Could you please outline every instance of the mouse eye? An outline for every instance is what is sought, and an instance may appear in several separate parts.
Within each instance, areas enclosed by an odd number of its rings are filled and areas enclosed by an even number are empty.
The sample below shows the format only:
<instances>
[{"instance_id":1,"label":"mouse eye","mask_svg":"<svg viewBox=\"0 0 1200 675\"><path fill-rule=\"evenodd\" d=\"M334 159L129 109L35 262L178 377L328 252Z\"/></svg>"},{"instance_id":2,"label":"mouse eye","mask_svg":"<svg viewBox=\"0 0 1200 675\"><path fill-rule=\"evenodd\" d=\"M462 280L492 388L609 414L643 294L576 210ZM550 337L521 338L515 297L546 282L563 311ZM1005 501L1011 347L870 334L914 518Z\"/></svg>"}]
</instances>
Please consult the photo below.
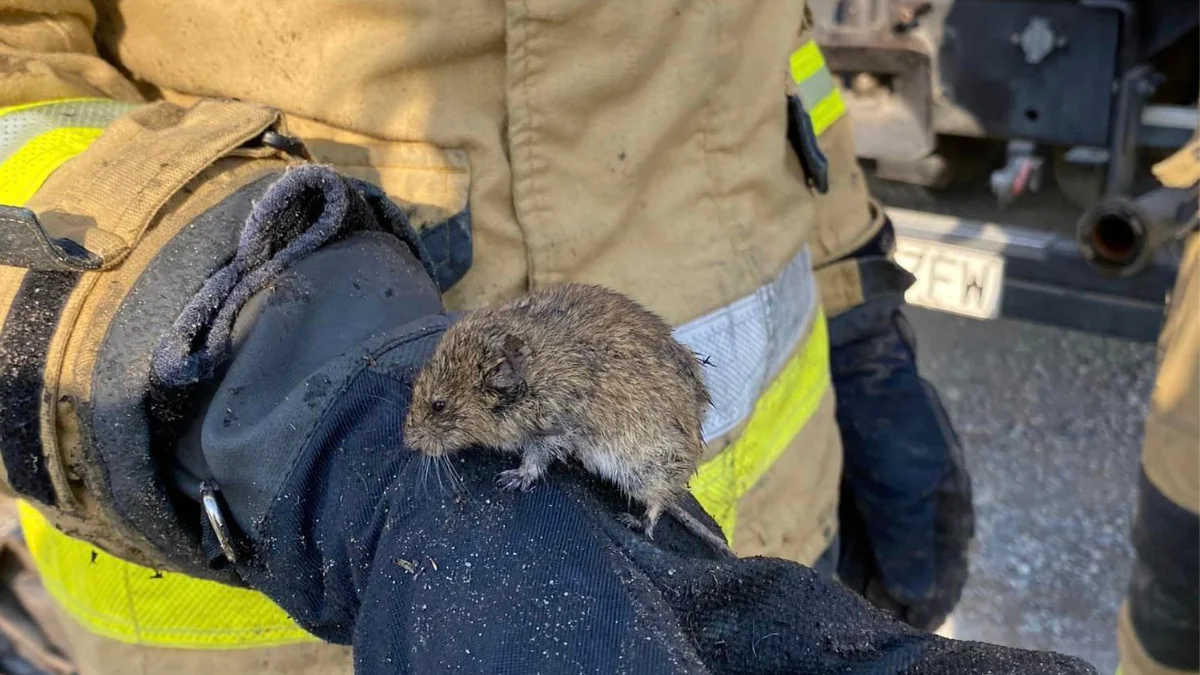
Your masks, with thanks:
<instances>
[{"instance_id":1,"label":"mouse eye","mask_svg":"<svg viewBox=\"0 0 1200 675\"><path fill-rule=\"evenodd\" d=\"M431 401L431 409L435 412L442 412L446 407L446 401L441 399Z\"/></svg>"}]
</instances>

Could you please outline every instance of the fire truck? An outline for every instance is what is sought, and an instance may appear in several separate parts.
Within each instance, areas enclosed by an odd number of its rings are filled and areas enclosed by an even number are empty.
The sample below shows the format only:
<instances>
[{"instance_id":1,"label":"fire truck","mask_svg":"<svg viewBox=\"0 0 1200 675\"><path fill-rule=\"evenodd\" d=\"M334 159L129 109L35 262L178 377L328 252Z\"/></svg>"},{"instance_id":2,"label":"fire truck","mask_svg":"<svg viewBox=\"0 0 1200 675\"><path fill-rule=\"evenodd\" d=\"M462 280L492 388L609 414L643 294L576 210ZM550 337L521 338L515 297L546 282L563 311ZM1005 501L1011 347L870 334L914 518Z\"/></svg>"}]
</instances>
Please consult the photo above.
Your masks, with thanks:
<instances>
[{"instance_id":1,"label":"fire truck","mask_svg":"<svg viewBox=\"0 0 1200 675\"><path fill-rule=\"evenodd\" d=\"M1197 225L1196 190L1167 189L1156 181L1149 167L1189 144L1197 136L1200 4L1192 0L811 0L816 35L851 119L857 151L875 197L884 204L897 230L897 260L918 278L906 296L912 304L985 320L1008 317L1136 340L1155 340L1178 266L1182 237Z\"/></svg>"}]
</instances>

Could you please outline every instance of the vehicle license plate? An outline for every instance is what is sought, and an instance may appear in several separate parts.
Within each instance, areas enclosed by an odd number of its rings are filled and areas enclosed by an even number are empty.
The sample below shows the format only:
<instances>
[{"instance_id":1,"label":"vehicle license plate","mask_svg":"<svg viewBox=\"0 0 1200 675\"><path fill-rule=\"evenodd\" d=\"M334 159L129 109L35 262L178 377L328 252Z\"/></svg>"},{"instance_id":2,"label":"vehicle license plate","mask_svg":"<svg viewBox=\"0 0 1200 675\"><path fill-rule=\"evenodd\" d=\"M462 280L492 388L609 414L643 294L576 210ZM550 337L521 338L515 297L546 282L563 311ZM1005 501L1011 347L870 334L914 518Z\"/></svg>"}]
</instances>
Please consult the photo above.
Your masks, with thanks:
<instances>
[{"instance_id":1,"label":"vehicle license plate","mask_svg":"<svg viewBox=\"0 0 1200 675\"><path fill-rule=\"evenodd\" d=\"M979 319L996 319L1000 314L1004 276L1004 259L1001 255L944 243L898 236L895 255L896 262L916 276L916 283L906 291L906 302L918 306Z\"/></svg>"}]
</instances>

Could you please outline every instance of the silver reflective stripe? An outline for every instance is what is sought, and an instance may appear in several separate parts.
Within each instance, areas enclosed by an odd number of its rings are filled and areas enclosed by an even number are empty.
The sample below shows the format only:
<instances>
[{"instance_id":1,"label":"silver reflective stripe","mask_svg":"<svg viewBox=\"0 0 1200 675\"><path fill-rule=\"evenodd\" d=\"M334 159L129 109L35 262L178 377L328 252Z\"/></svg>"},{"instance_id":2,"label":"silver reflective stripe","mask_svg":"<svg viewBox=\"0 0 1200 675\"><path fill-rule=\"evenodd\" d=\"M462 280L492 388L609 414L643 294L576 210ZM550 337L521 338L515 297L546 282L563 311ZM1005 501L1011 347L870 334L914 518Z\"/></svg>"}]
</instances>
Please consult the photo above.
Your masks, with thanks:
<instances>
[{"instance_id":1,"label":"silver reflective stripe","mask_svg":"<svg viewBox=\"0 0 1200 675\"><path fill-rule=\"evenodd\" d=\"M797 83L798 93L804 108L808 111L812 111L836 88L831 72L823 66L804 80Z\"/></svg>"},{"instance_id":2,"label":"silver reflective stripe","mask_svg":"<svg viewBox=\"0 0 1200 675\"><path fill-rule=\"evenodd\" d=\"M758 399L783 367L795 349L809 334L815 317L817 298L809 251L806 246L792 259L775 280L733 303L678 327L674 332L676 339L711 362L705 369L706 381L713 399L713 407L706 418L703 431L706 442L724 435L750 416Z\"/></svg>"},{"instance_id":3,"label":"silver reflective stripe","mask_svg":"<svg viewBox=\"0 0 1200 675\"><path fill-rule=\"evenodd\" d=\"M104 128L122 114L136 106L136 104L102 99L89 99L52 102L20 109L0 115L0 163L8 159L28 142L47 132L63 127L94 128Z\"/></svg>"}]
</instances>

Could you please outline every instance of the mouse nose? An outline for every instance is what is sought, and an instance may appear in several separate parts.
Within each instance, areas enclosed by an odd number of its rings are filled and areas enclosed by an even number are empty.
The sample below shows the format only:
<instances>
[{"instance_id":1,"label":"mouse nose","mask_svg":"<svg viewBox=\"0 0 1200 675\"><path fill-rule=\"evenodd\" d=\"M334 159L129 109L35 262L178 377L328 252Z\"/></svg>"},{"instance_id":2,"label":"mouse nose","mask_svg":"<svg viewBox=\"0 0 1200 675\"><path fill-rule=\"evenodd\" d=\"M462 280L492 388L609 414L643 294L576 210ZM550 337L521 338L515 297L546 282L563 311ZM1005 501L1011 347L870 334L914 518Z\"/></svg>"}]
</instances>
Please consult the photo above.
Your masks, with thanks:
<instances>
[{"instance_id":1,"label":"mouse nose","mask_svg":"<svg viewBox=\"0 0 1200 675\"><path fill-rule=\"evenodd\" d=\"M418 426L411 423L406 423L402 430L402 440L405 445L414 450L419 450L422 443L422 435Z\"/></svg>"}]
</instances>

